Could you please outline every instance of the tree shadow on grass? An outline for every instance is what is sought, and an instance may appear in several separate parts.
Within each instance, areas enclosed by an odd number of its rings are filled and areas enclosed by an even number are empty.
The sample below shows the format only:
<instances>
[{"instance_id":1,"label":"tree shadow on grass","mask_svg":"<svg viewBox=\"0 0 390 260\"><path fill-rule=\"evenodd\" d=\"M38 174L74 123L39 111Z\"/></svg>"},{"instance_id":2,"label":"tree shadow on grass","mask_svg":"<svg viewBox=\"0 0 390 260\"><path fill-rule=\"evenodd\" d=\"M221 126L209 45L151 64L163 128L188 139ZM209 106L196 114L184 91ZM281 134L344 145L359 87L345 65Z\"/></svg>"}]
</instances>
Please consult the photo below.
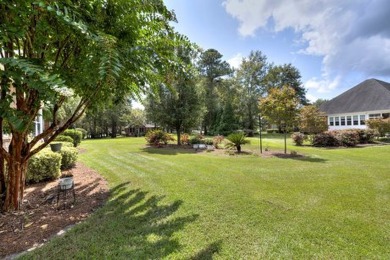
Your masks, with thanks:
<instances>
[{"instance_id":1,"label":"tree shadow on grass","mask_svg":"<svg viewBox=\"0 0 390 260\"><path fill-rule=\"evenodd\" d=\"M150 146L142 148L143 151L152 154L170 155L185 154L195 154L199 152L203 152L205 150L196 150L183 145L184 146L170 145L168 146L158 147L154 147Z\"/></svg>"},{"instance_id":2,"label":"tree shadow on grass","mask_svg":"<svg viewBox=\"0 0 390 260\"><path fill-rule=\"evenodd\" d=\"M164 200L164 196L151 195L147 192L139 189L131 189L128 183L123 183L111 189L111 194L109 199L105 206L99 210L89 219L84 223L76 226L62 237L54 240L41 249L38 249L28 257L43 259L57 259L66 254L68 259L79 258L86 258L93 259L97 258L116 259L161 259L173 253L179 251L183 248L174 234L182 229L188 224L195 221L199 215L194 214L186 216L174 216L183 202L178 200L168 203Z\"/></svg>"},{"instance_id":3,"label":"tree shadow on grass","mask_svg":"<svg viewBox=\"0 0 390 260\"><path fill-rule=\"evenodd\" d=\"M324 163L328 160L321 158L317 158L301 155L295 155L280 153L273 153L273 156L278 157L276 158L289 159L303 161L307 162Z\"/></svg>"},{"instance_id":4,"label":"tree shadow on grass","mask_svg":"<svg viewBox=\"0 0 390 260\"><path fill-rule=\"evenodd\" d=\"M197 254L190 258L192 260L212 260L214 255L220 252L221 248L222 241L221 240L211 243L211 244L205 248L199 251Z\"/></svg>"}]
</instances>

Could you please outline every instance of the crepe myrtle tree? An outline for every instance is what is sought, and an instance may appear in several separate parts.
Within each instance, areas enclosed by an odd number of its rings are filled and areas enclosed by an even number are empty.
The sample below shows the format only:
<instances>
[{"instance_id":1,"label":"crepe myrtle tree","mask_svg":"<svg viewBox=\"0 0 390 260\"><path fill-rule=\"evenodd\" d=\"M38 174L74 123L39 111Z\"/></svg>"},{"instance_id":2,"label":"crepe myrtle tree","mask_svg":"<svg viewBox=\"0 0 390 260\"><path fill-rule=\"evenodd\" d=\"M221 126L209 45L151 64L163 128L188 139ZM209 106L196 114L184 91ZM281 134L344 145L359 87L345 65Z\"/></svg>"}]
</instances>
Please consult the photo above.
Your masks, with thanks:
<instances>
[{"instance_id":1,"label":"crepe myrtle tree","mask_svg":"<svg viewBox=\"0 0 390 260\"><path fill-rule=\"evenodd\" d=\"M288 86L285 86L281 88L273 88L269 90L269 95L261 99L259 103L259 109L268 122L281 126L284 132L284 153L286 153L287 147L286 140L286 136L287 128L292 126L296 123L299 107L300 102L293 88Z\"/></svg>"},{"instance_id":2,"label":"crepe myrtle tree","mask_svg":"<svg viewBox=\"0 0 390 260\"><path fill-rule=\"evenodd\" d=\"M127 0L91 0L68 1L6 0L0 2L0 74L1 78L0 93L0 206L3 212L20 209L24 191L27 165L30 158L46 146L58 135L79 119L88 108L99 105L109 98L125 96L130 93L139 93L159 79L159 75L168 68L179 66L172 55L172 46L187 44L186 38L174 32L170 22L175 21L174 13L168 10L162 0L149 1ZM28 138L39 110L44 106L51 114L49 125L42 133L32 138ZM59 110L70 96L79 96L79 102L61 123L58 117ZM3 146L3 129L10 133L11 140L7 150Z\"/></svg>"}]
</instances>

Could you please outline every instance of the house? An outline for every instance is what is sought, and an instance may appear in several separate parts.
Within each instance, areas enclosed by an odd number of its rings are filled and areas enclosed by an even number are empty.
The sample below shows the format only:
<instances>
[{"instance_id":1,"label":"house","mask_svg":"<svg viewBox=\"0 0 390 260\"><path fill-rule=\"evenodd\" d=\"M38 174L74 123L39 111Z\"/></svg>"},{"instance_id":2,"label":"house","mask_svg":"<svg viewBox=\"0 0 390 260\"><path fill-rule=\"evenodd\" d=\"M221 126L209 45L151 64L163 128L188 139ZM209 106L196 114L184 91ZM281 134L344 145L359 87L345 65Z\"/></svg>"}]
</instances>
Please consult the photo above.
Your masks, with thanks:
<instances>
[{"instance_id":1,"label":"house","mask_svg":"<svg viewBox=\"0 0 390 260\"><path fill-rule=\"evenodd\" d=\"M156 126L152 124L143 124L139 125L130 125L125 128L126 137L127 136L143 136L150 130L156 129Z\"/></svg>"},{"instance_id":2,"label":"house","mask_svg":"<svg viewBox=\"0 0 390 260\"><path fill-rule=\"evenodd\" d=\"M363 129L367 128L365 121L369 119L382 118L389 118L390 114L390 83L375 79L368 79L320 106L320 111L326 113L328 122L329 130L335 130L350 129L354 128Z\"/></svg>"}]
</instances>

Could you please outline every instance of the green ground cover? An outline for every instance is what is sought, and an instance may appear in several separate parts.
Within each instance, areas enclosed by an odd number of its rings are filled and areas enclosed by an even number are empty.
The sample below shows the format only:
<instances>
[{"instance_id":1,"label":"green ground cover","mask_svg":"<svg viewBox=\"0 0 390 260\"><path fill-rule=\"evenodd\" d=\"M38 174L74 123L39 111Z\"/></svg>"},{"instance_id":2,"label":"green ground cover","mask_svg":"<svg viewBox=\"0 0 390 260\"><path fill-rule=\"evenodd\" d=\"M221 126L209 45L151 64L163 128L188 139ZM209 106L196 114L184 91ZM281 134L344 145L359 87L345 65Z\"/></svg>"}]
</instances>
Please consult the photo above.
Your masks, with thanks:
<instances>
[{"instance_id":1,"label":"green ground cover","mask_svg":"<svg viewBox=\"0 0 390 260\"><path fill-rule=\"evenodd\" d=\"M229 156L222 153L195 153L191 150L155 148L146 148L144 138L123 138L114 140L100 140L84 141L80 146L88 151L80 155L80 160L103 175L110 182L111 196L106 205L85 222L75 227L64 236L53 240L25 257L29 258L52 259L72 258L141 259L235 259L300 258L355 259L363 258L390 259L390 145L359 148L326 149L293 146L289 140L289 149L305 155L305 157L287 158L262 158L249 154L237 156ZM277 135L266 135L263 143L270 151L283 150L283 140ZM251 144L243 146L243 150L259 150L259 140L253 137Z\"/></svg>"}]
</instances>

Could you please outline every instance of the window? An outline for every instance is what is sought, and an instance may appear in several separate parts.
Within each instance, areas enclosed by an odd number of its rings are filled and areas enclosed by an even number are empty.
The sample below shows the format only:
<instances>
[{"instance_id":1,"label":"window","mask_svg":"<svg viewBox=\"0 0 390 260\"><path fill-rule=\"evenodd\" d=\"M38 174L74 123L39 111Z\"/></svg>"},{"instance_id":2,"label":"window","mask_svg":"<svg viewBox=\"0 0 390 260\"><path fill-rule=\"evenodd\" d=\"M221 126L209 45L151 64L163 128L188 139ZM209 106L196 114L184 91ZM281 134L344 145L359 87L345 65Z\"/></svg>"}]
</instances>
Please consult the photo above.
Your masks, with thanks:
<instances>
[{"instance_id":1,"label":"window","mask_svg":"<svg viewBox=\"0 0 390 260\"><path fill-rule=\"evenodd\" d=\"M359 125L359 116L358 115L354 115L353 118L353 125Z\"/></svg>"},{"instance_id":2,"label":"window","mask_svg":"<svg viewBox=\"0 0 390 260\"><path fill-rule=\"evenodd\" d=\"M381 118L381 114L377 113L379 114L369 114L369 119L376 119Z\"/></svg>"},{"instance_id":3,"label":"window","mask_svg":"<svg viewBox=\"0 0 390 260\"><path fill-rule=\"evenodd\" d=\"M340 117L341 121L341 126L345 126L345 116L342 116Z\"/></svg>"},{"instance_id":4,"label":"window","mask_svg":"<svg viewBox=\"0 0 390 260\"><path fill-rule=\"evenodd\" d=\"M390 113L382 113L382 118L385 119L389 118L390 117Z\"/></svg>"},{"instance_id":5,"label":"window","mask_svg":"<svg viewBox=\"0 0 390 260\"><path fill-rule=\"evenodd\" d=\"M335 117L335 126L339 126L339 117Z\"/></svg>"},{"instance_id":6,"label":"window","mask_svg":"<svg viewBox=\"0 0 390 260\"><path fill-rule=\"evenodd\" d=\"M329 117L329 124L330 126L334 126L334 118L333 117Z\"/></svg>"},{"instance_id":7,"label":"window","mask_svg":"<svg viewBox=\"0 0 390 260\"><path fill-rule=\"evenodd\" d=\"M360 125L365 125L365 115L360 115Z\"/></svg>"},{"instance_id":8,"label":"window","mask_svg":"<svg viewBox=\"0 0 390 260\"><path fill-rule=\"evenodd\" d=\"M348 126L352 125L352 120L351 116L347 116L346 119L347 117L347 124Z\"/></svg>"}]
</instances>

